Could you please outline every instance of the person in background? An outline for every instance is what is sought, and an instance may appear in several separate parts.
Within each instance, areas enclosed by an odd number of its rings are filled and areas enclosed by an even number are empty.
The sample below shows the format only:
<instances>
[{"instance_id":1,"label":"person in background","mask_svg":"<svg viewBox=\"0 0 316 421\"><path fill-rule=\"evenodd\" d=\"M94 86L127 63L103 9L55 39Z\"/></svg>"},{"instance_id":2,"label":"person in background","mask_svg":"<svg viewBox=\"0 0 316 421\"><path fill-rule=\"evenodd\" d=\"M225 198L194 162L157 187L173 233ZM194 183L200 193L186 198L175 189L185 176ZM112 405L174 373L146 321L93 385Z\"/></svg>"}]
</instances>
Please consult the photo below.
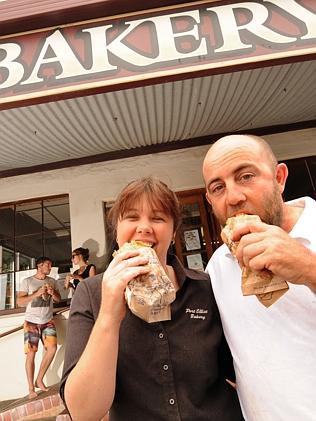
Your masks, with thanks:
<instances>
[{"instance_id":1,"label":"person in background","mask_svg":"<svg viewBox=\"0 0 316 421\"><path fill-rule=\"evenodd\" d=\"M226 245L222 245L212 256L206 270L210 275L226 338L234 359L238 393L245 419L249 421L316 421L315 384L316 380L316 203L310 196L285 203L282 197L288 173L286 165L277 161L269 145L262 138L250 135L232 135L221 138L213 144L207 153L203 165L203 173L206 186L206 197L221 225L225 226L226 219L241 213L258 215L262 222L245 224L233 232L232 240L239 243L235 259ZM243 296L241 290L241 266L257 271L266 269L289 283L289 290L268 308L264 307L255 296Z\"/></svg>"},{"instance_id":2,"label":"person in background","mask_svg":"<svg viewBox=\"0 0 316 421\"><path fill-rule=\"evenodd\" d=\"M76 289L78 285L82 280L96 275L96 267L92 264L88 264L89 256L89 249L87 248L80 247L75 249L72 253L72 257L73 265L80 267L72 274L68 274L65 279L65 288L70 288Z\"/></svg>"},{"instance_id":3,"label":"person in background","mask_svg":"<svg viewBox=\"0 0 316 421\"><path fill-rule=\"evenodd\" d=\"M36 398L35 386L43 391L48 390L43 381L45 375L55 355L57 347L57 337L55 325L53 319L53 302L60 302L60 293L56 288L56 283L55 279L48 276L51 270L52 262L50 258L43 256L36 259L36 265L37 271L35 275L22 280L20 288L17 294L17 304L22 307L26 306L24 328L24 348L26 355L26 363L25 365L29 390L29 398ZM35 355L38 349L39 340L42 341L45 350L35 382L34 383L35 361Z\"/></svg>"},{"instance_id":4,"label":"person in background","mask_svg":"<svg viewBox=\"0 0 316 421\"><path fill-rule=\"evenodd\" d=\"M105 272L80 283L73 298L69 319L64 366L60 389L60 393L74 421L99 420L109 412L109 420L158 421L192 420L199 421L240 421L242 417L236 391L225 379L228 374L233 375L231 358L224 337L210 282L209 276L203 272L184 268L176 256L167 253L180 223L180 206L176 196L163 182L151 177L147 177L131 182L122 190L109 213L109 223L118 247L133 240L145 242L153 247L162 266L177 291L175 300L171 305L171 320L152 323L147 323L133 314L126 305L124 293L129 281L149 271L147 258L141 256L138 250L117 253Z\"/></svg>"}]
</instances>

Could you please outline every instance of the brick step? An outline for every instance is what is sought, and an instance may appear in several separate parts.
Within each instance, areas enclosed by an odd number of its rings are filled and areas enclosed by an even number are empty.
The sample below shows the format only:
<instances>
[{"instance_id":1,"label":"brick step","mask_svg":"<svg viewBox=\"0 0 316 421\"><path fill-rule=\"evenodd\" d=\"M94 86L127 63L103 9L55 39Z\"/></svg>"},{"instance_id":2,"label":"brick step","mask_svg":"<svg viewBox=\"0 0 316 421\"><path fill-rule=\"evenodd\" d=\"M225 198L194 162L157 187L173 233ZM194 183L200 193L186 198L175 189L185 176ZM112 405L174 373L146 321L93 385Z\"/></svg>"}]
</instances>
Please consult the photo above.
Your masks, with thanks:
<instances>
[{"instance_id":1,"label":"brick step","mask_svg":"<svg viewBox=\"0 0 316 421\"><path fill-rule=\"evenodd\" d=\"M56 420L56 417L64 411L64 406L58 392L58 384L50 387L47 392L40 392L34 399L28 399L28 396L24 397L20 399L8 402L7 406L2 405L0 416L0 421L23 421L40 420L42 421L46 418ZM59 421L68 421L67 418L62 417Z\"/></svg>"}]
</instances>

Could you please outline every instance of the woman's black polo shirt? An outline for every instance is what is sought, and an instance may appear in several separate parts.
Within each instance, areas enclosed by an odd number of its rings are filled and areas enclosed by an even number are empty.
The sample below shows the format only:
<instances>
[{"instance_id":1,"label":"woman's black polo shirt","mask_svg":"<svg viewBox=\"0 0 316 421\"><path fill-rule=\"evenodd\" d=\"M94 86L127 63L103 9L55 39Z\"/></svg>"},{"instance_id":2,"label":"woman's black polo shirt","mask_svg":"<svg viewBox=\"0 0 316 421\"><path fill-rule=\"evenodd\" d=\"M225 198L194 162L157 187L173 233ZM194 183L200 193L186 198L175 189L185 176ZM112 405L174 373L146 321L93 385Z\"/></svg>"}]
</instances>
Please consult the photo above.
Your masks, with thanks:
<instances>
[{"instance_id":1,"label":"woman's black polo shirt","mask_svg":"<svg viewBox=\"0 0 316 421\"><path fill-rule=\"evenodd\" d=\"M128 309L126 316L121 325L115 398L110 413L110 421L236 421L243 420L235 390L224 380L233 373L232 362L223 335L218 312L208 275L204 273L184 268L175 256L170 256L168 263L173 266L179 283L176 300L171 305L171 320L149 324L135 316ZM72 302L69 320L66 352L60 393L62 397L66 378L77 362L84 349L100 307L102 273L79 284Z\"/></svg>"}]
</instances>

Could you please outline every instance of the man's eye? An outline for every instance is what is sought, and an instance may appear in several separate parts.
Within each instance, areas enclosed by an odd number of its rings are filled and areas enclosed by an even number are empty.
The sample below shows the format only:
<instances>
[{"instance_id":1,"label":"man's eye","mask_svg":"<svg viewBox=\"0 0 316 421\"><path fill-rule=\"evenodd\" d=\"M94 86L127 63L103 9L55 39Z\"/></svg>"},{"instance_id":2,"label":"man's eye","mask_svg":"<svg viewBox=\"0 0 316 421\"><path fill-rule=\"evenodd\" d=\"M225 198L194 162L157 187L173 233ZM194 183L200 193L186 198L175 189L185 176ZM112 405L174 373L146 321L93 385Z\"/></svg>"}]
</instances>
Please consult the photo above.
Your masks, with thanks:
<instances>
[{"instance_id":1,"label":"man's eye","mask_svg":"<svg viewBox=\"0 0 316 421\"><path fill-rule=\"evenodd\" d=\"M252 179L254 176L254 174L250 173L245 173L247 174L243 174L240 176L240 180L244 181L248 181Z\"/></svg>"},{"instance_id":2,"label":"man's eye","mask_svg":"<svg viewBox=\"0 0 316 421\"><path fill-rule=\"evenodd\" d=\"M222 185L215 185L215 186L211 188L211 194L214 195L220 194L223 189L224 186Z\"/></svg>"}]
</instances>

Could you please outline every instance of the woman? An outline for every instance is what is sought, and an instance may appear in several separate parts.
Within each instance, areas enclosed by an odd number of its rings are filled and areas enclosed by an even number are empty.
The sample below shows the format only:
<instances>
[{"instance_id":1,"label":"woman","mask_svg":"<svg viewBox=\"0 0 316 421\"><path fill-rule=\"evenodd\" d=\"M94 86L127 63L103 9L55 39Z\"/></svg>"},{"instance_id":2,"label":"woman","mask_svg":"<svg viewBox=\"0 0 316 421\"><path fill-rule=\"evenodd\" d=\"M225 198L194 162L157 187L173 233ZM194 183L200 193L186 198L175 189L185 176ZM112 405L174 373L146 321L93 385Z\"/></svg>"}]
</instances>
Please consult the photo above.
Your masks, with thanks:
<instances>
[{"instance_id":1,"label":"woman","mask_svg":"<svg viewBox=\"0 0 316 421\"><path fill-rule=\"evenodd\" d=\"M80 281L86 278L96 275L96 267L92 264L88 264L89 256L89 249L87 248L80 247L73 250L72 255L73 264L80 267L72 274L67 275L65 279L65 288L70 288L76 289Z\"/></svg>"},{"instance_id":2,"label":"woman","mask_svg":"<svg viewBox=\"0 0 316 421\"><path fill-rule=\"evenodd\" d=\"M116 254L105 272L86 282L82 281L73 299L69 321L64 370L60 392L74 421L100 420L109 411L110 420L137 421L179 420L202 421L210 420L233 421L242 419L236 392L225 380L226 369L231 367L231 360L224 358L225 343L219 318L208 275L204 273L184 268L176 257L167 254L180 222L180 208L175 194L162 182L149 177L132 182L124 188L109 213L109 222L115 234L118 247L133 240L143 241L151 244L166 272L177 290L176 299L171 305L171 321L147 323L136 316L126 307L124 292L129 281L148 272L146 258L140 256L137 250Z\"/></svg>"}]
</instances>

